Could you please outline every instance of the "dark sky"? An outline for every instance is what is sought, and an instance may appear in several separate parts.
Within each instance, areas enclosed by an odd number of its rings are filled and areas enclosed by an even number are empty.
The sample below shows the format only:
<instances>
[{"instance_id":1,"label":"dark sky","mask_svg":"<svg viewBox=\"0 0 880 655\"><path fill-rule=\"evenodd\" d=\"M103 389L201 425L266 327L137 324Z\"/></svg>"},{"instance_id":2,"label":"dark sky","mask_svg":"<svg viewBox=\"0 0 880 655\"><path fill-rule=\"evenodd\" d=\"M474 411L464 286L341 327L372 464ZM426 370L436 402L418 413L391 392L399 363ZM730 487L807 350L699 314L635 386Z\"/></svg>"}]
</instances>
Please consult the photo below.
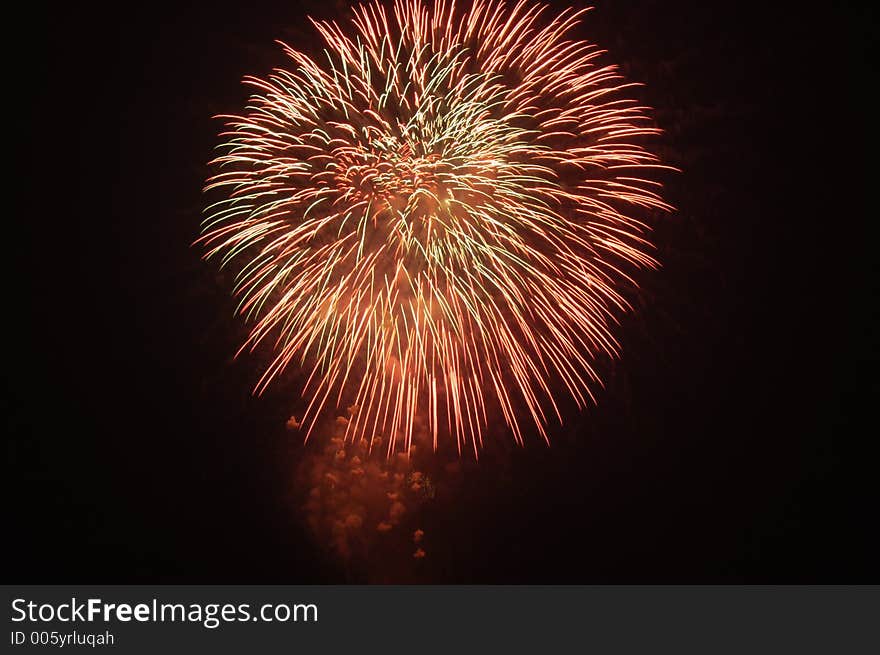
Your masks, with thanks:
<instances>
[{"instance_id":1,"label":"dark sky","mask_svg":"<svg viewBox=\"0 0 880 655\"><path fill-rule=\"evenodd\" d=\"M581 32L609 51L606 61L620 63L663 128L662 153L685 172L667 179L669 200L680 210L656 225L661 271L643 275L638 311L621 325L624 356L612 367L598 406L559 429L552 449L536 444L485 461L451 511L434 517L444 555L417 579L430 582L837 582L880 582L870 525L876 511L876 256L868 231L873 178L868 166L873 138L864 91L874 80L867 58L876 53L876 14L841 5L820 10L764 3L645 2L597 1ZM283 427L295 389L282 384L260 400L250 396L258 359L231 360L244 332L228 297L229 285L189 247L199 228L203 184L219 124L211 115L238 110L247 95L239 79L285 63L275 38L308 48L313 43L303 17L340 15L344 2L220 2L180 9L170 2L132 8L122 3L39 7L19 25L29 40L11 66L7 97L18 117L6 126L24 146L12 180L21 205L6 217L24 236L7 239L6 310L10 359L6 408L12 523L7 522L11 582L338 582L364 579L340 567L301 527L291 501L291 477L303 449Z\"/></svg>"}]
</instances>

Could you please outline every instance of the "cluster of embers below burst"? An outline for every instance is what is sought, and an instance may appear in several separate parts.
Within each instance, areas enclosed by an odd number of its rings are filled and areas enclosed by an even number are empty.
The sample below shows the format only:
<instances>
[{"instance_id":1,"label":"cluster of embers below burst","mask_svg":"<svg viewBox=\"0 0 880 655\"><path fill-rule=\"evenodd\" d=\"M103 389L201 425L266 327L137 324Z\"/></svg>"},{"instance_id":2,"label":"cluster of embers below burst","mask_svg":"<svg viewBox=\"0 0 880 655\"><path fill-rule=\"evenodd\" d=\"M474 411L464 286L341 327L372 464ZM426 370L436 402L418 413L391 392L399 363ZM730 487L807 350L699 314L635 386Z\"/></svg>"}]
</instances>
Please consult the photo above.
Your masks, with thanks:
<instances>
[{"instance_id":1,"label":"cluster of embers below burst","mask_svg":"<svg viewBox=\"0 0 880 655\"><path fill-rule=\"evenodd\" d=\"M428 557L429 541L423 528L421 515L425 504L435 499L437 492L436 480L418 465L420 451L417 445L412 446L409 454L401 452L390 458L386 457L381 437L374 437L371 449L367 439L346 443L344 437L349 417L339 416L332 425L332 436L324 447L305 457L300 465L298 478L307 495L303 508L308 527L319 542L329 545L334 553L344 562L354 564L387 558L421 561ZM457 477L461 472L461 463L453 461L446 464L443 471L446 476ZM287 423L288 430L297 431L300 425L294 416ZM348 411L351 416L358 408L352 407Z\"/></svg>"}]
</instances>

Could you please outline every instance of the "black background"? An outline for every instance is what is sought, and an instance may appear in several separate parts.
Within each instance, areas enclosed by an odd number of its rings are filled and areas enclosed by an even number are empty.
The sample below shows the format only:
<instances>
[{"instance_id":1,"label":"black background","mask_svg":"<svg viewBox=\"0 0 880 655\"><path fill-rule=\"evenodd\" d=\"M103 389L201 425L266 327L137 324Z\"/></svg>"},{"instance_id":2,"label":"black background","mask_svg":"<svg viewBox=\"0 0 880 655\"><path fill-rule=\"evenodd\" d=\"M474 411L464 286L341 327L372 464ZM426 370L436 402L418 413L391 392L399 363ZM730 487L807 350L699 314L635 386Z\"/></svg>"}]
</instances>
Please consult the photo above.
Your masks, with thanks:
<instances>
[{"instance_id":1,"label":"black background","mask_svg":"<svg viewBox=\"0 0 880 655\"><path fill-rule=\"evenodd\" d=\"M430 582L879 582L874 540L877 373L875 254L867 229L874 216L871 110L866 97L874 76L876 14L853 6L629 1L598 1L581 34L601 45L629 78L647 84L640 92L663 129L662 155L684 171L667 179L668 197L679 211L656 224L661 271L643 274L637 312L621 326L624 351L595 407L556 431L551 449L537 443L481 464L480 489L435 519L444 554L418 577ZM281 386L259 400L249 394L258 371L255 358L231 359L245 331L228 296L229 286L193 247L203 203L201 190L220 124L211 115L237 111L247 96L239 78L284 64L276 37L308 49L315 45L304 16L342 17L344 2L222 1L195 6L68 3L37 7L19 21L23 43L8 61L7 104L16 115L5 128L24 148L7 177L20 203L6 214L4 308L7 327L7 426L10 582L204 582L301 583L360 581L307 536L291 504L291 476L302 448L283 426L292 389Z\"/></svg>"}]
</instances>

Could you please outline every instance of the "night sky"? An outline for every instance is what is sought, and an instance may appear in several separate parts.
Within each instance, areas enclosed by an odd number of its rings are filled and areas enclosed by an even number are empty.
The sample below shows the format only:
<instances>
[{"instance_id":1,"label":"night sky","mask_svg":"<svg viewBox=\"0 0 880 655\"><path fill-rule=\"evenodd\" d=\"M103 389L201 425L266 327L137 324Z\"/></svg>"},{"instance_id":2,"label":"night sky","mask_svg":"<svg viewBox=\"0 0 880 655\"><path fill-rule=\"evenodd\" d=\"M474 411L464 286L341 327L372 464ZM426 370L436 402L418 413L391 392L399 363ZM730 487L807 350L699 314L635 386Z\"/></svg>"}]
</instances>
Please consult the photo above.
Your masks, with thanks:
<instances>
[{"instance_id":1,"label":"night sky","mask_svg":"<svg viewBox=\"0 0 880 655\"><path fill-rule=\"evenodd\" d=\"M666 177L667 197L679 210L655 223L660 271L641 273L635 313L625 318L618 333L624 355L606 368L608 379L597 406L550 430L554 446L498 447L473 469L454 498L428 515L435 555L399 580L446 583L880 583L871 523L876 520L877 256L867 228L877 214L869 161L874 140L865 90L876 77L867 60L876 53L877 14L844 6L768 8L767 3L595 1L580 33L610 52L603 61L619 64L666 133L657 143L664 159L684 172ZM284 424L298 393L293 378L255 399L250 392L260 372L261 354L232 359L246 331L229 296L230 283L191 246L201 218L202 188L220 125L211 115L238 111L248 95L239 79L287 63L274 38L307 50L316 44L304 16L344 17L345 2L219 2L181 9L174 3L39 6L13 28L29 36L7 70L7 101L15 115L6 127L22 145L22 155L11 162L18 209L7 213L5 300L8 354L6 402L10 565L9 583L302 583L395 581L342 567L302 526L292 479L305 449Z\"/></svg>"}]
</instances>

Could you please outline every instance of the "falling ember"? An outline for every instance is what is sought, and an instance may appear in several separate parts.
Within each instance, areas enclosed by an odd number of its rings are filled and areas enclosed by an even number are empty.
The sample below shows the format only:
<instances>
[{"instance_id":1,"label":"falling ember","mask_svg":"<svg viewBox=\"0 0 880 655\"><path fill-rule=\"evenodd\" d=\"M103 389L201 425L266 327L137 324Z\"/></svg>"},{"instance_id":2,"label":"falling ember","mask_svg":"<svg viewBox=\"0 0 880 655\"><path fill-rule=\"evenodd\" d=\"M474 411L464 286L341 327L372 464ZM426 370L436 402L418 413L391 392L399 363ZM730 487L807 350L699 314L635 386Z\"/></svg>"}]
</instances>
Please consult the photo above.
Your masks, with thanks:
<instances>
[{"instance_id":1,"label":"falling ember","mask_svg":"<svg viewBox=\"0 0 880 655\"><path fill-rule=\"evenodd\" d=\"M369 451L366 439L345 443L343 423L334 420L335 426L321 427L321 433L329 432L330 438L322 443L320 448L311 448L297 464L295 479L295 502L311 535L353 578L381 582L420 579L420 569L412 564L430 560L432 535L424 529L425 510L433 505L435 498L435 477L438 473L436 457L423 457L423 453L416 445L407 453L399 452L390 458ZM460 479L456 472L446 472L442 477L447 503L450 496L449 491Z\"/></svg>"},{"instance_id":2,"label":"falling ember","mask_svg":"<svg viewBox=\"0 0 880 655\"><path fill-rule=\"evenodd\" d=\"M265 79L246 78L255 91L243 116L226 116L225 143L206 188L224 195L208 207L199 243L235 273L240 312L254 323L242 350L269 343L275 356L256 387L259 393L291 363L311 371L304 393L312 400L300 421L309 435L324 408L354 407L343 429L346 443L385 434L388 453L409 449L423 417L429 443L450 438L477 454L488 424L502 418L518 442L523 440L522 425L533 424L545 438L548 417L561 414L554 397L562 386L581 407L590 399L590 385L597 382L596 357L618 353L610 327L628 305L622 293L636 268L654 266L647 228L634 214L669 207L659 196L660 184L649 178L664 166L640 142L658 133L613 67L596 63L602 51L569 35L585 12L568 10L551 17L547 8L521 1L511 8L496 0L477 1L467 10L450 1L397 0L390 9L375 1L356 7L349 25L312 21L324 42L322 58L314 59L284 44L290 65Z\"/></svg>"}]
</instances>

